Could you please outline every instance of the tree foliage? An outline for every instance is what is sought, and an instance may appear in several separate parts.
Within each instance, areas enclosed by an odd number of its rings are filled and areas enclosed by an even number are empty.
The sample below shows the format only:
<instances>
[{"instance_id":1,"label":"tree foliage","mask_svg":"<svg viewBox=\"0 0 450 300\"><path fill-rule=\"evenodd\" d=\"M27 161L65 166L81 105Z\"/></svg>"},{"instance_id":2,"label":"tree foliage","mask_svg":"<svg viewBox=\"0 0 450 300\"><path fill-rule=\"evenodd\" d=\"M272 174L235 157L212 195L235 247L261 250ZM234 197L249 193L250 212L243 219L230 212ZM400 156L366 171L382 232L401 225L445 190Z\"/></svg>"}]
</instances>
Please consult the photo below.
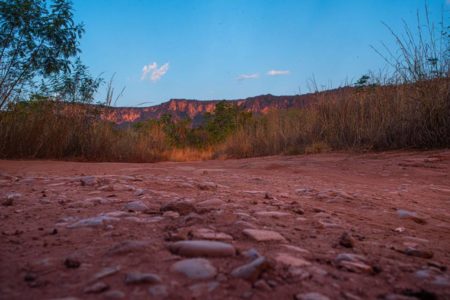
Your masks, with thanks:
<instances>
[{"instance_id":1,"label":"tree foliage","mask_svg":"<svg viewBox=\"0 0 450 300\"><path fill-rule=\"evenodd\" d=\"M205 114L204 117L205 118L200 126L194 126L191 119L187 118L179 120L175 120L171 114L163 114L159 120L150 120L132 125L134 128L142 132L149 132L157 128L161 129L165 134L167 143L171 146L178 147L206 148L223 142L240 127L243 126L252 120L252 114L244 111L237 104L222 101L216 104L214 112Z\"/></svg>"},{"instance_id":2,"label":"tree foliage","mask_svg":"<svg viewBox=\"0 0 450 300\"><path fill-rule=\"evenodd\" d=\"M72 69L70 72L65 72L52 76L51 80L49 81L51 92L56 99L63 99L70 102L92 102L94 99L94 95L103 80L100 78L94 78L90 75L86 66L82 64L80 59L76 59Z\"/></svg>"},{"instance_id":3,"label":"tree foliage","mask_svg":"<svg viewBox=\"0 0 450 300\"><path fill-rule=\"evenodd\" d=\"M244 121L248 117L248 113L243 112L239 106L233 103L231 103L224 101L220 101L222 102L217 103L215 108L214 113L205 113L205 129L209 134L211 143L217 143L222 141L235 130L236 130L239 124Z\"/></svg>"},{"instance_id":4,"label":"tree foliage","mask_svg":"<svg viewBox=\"0 0 450 300\"><path fill-rule=\"evenodd\" d=\"M67 82L74 79L74 84L84 83L86 89L81 88L77 93L72 93L72 100L86 96L91 99L91 92L89 88L96 87L96 82L87 79L88 75L87 70L80 62L74 64L74 59L80 51L79 47L79 41L84 31L82 24L76 24L73 19L72 6L69 0L54 0L50 2L45 0L0 0L0 108L4 107L8 102L25 99L36 87L36 82L51 78L56 85L57 91L65 95L75 87ZM61 76L60 80L55 81L56 76ZM79 77L81 71L85 76Z\"/></svg>"}]
</instances>

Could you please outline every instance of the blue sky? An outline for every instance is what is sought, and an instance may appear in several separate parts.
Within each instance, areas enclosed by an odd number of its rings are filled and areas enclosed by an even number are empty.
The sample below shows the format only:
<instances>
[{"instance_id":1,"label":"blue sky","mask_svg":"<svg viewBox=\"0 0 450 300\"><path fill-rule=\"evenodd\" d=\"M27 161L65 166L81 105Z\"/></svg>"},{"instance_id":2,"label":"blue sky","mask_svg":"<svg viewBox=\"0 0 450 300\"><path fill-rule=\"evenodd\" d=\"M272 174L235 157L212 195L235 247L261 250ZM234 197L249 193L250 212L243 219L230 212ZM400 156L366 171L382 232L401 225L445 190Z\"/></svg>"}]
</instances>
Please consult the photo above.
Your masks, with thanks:
<instances>
[{"instance_id":1,"label":"blue sky","mask_svg":"<svg viewBox=\"0 0 450 300\"><path fill-rule=\"evenodd\" d=\"M125 94L117 101L117 106L155 105L173 98L206 99L235 99L270 93L276 95L288 95L308 92L307 82L314 76L320 85L337 87L347 81L353 82L369 70L378 70L386 65L369 45L379 46L381 41L391 46L392 38L381 22L386 22L397 32L401 32L403 18L409 24L415 25L416 11L424 7L424 0L257 0L74 0L75 20L84 23L86 32L81 42L82 59L90 68L92 74L108 78L116 72L114 84L117 91L126 86ZM442 8L449 10L449 0L428 0L432 20L440 19ZM98 94L99 101L104 98L105 85Z\"/></svg>"}]
</instances>

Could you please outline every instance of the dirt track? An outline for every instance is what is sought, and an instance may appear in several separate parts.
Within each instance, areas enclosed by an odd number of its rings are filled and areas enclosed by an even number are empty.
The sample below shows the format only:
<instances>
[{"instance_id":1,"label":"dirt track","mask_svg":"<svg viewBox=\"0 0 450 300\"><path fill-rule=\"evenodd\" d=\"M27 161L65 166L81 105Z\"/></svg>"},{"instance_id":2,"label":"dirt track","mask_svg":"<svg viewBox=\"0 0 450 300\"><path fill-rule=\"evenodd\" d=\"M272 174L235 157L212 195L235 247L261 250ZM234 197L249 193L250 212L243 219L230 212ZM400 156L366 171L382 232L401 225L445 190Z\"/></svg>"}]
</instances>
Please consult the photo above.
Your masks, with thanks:
<instances>
[{"instance_id":1,"label":"dirt track","mask_svg":"<svg viewBox=\"0 0 450 300\"><path fill-rule=\"evenodd\" d=\"M205 162L141 164L59 162L49 161L0 161L0 254L0 299L48 299L74 297L69 299L296 299L450 299L450 151L396 152L358 155L352 154L333 154L275 157ZM180 243L184 240L215 240L221 243Z\"/></svg>"}]
</instances>

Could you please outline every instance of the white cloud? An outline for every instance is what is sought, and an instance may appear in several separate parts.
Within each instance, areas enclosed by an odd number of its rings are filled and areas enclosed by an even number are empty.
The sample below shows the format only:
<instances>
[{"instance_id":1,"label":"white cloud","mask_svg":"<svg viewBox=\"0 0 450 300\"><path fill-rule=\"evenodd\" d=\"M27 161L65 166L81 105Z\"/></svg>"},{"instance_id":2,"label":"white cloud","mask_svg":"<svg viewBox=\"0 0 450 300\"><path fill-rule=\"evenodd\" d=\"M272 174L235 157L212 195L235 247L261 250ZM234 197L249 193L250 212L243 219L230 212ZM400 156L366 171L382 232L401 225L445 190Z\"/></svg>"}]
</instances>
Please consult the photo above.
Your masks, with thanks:
<instances>
[{"instance_id":1,"label":"white cloud","mask_svg":"<svg viewBox=\"0 0 450 300\"><path fill-rule=\"evenodd\" d=\"M259 74L258 73L255 73L251 74L242 74L237 77L237 80L255 79L259 78Z\"/></svg>"},{"instance_id":2,"label":"white cloud","mask_svg":"<svg viewBox=\"0 0 450 300\"><path fill-rule=\"evenodd\" d=\"M286 75L290 74L290 71L288 70L271 70L267 72L267 75L272 76Z\"/></svg>"},{"instance_id":3,"label":"white cloud","mask_svg":"<svg viewBox=\"0 0 450 300\"><path fill-rule=\"evenodd\" d=\"M158 64L155 62L152 63L144 66L142 70L141 79L141 80L145 80L146 79L148 74L151 73L150 78L151 81L155 81L159 80L162 76L166 74L169 68L169 63L164 64L158 68Z\"/></svg>"}]
</instances>

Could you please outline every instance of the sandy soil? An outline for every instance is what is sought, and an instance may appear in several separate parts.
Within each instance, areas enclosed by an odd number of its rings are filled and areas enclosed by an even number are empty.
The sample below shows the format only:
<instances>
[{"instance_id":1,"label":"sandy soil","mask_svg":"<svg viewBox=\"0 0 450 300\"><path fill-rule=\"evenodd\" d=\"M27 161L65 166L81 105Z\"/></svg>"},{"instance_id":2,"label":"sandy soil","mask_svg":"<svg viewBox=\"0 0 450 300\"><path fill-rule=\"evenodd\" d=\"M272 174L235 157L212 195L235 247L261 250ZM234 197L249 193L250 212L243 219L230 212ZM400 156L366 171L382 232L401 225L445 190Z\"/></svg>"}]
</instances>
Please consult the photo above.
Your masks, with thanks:
<instances>
[{"instance_id":1,"label":"sandy soil","mask_svg":"<svg viewBox=\"0 0 450 300\"><path fill-rule=\"evenodd\" d=\"M396 152L369 154L328 154L301 156L280 156L237 160L176 163L170 162L151 164L87 163L44 161L0 161L0 299L314 299L450 299L450 150L428 152ZM199 242L194 240L215 240L215 243Z\"/></svg>"}]
</instances>

